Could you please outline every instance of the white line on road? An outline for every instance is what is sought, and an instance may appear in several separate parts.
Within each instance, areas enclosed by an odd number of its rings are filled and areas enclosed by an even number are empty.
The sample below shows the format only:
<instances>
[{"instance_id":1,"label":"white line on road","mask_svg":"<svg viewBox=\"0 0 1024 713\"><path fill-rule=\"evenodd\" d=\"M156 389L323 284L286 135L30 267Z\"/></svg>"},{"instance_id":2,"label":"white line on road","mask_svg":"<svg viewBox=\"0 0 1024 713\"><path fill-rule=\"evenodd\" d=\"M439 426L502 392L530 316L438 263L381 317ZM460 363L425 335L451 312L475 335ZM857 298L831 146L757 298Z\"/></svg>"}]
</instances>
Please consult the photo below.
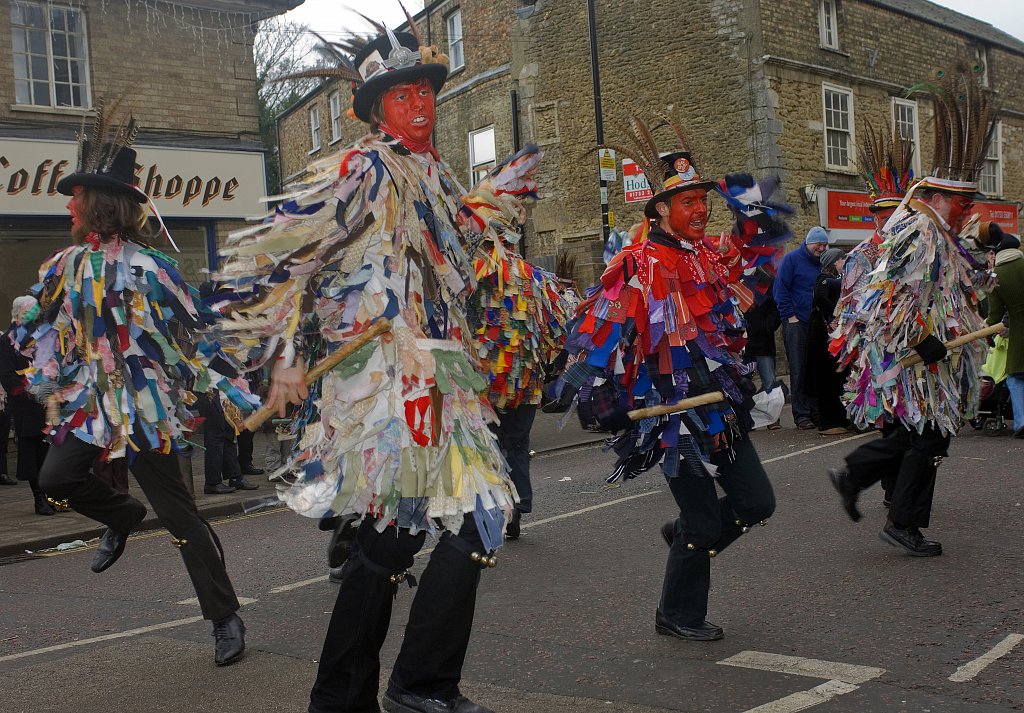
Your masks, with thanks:
<instances>
[{"instance_id":1,"label":"white line on road","mask_svg":"<svg viewBox=\"0 0 1024 713\"><path fill-rule=\"evenodd\" d=\"M959 667L947 680L955 682L966 682L978 675L984 668L1009 652L1024 639L1024 635L1018 634L1011 634L985 654Z\"/></svg>"},{"instance_id":2,"label":"white line on road","mask_svg":"<svg viewBox=\"0 0 1024 713\"><path fill-rule=\"evenodd\" d=\"M329 578L325 575L321 575L316 577L311 578L297 582L272 588L269 591L270 594L275 594L322 582Z\"/></svg>"},{"instance_id":3,"label":"white line on road","mask_svg":"<svg viewBox=\"0 0 1024 713\"><path fill-rule=\"evenodd\" d=\"M856 690L862 684L883 674L886 669L851 664L755 651L743 651L717 663L726 665L787 674L830 679L824 683L806 691L801 691L763 705L748 710L743 713L795 713Z\"/></svg>"},{"instance_id":4,"label":"white line on road","mask_svg":"<svg viewBox=\"0 0 1024 713\"><path fill-rule=\"evenodd\" d=\"M743 651L718 663L720 664L797 675L841 681L850 684L862 684L883 674L885 669L866 666L754 651Z\"/></svg>"},{"instance_id":5,"label":"white line on road","mask_svg":"<svg viewBox=\"0 0 1024 713\"><path fill-rule=\"evenodd\" d=\"M743 713L795 713L828 701L836 697L857 690L858 686L838 681L831 680L808 690L795 693L791 695L748 710Z\"/></svg>"},{"instance_id":6,"label":"white line on road","mask_svg":"<svg viewBox=\"0 0 1024 713\"><path fill-rule=\"evenodd\" d=\"M193 597L176 602L177 605L199 605L198 597ZM255 603L259 600L252 598L242 597L238 596L237 599L240 605L246 605Z\"/></svg>"},{"instance_id":7,"label":"white line on road","mask_svg":"<svg viewBox=\"0 0 1024 713\"><path fill-rule=\"evenodd\" d=\"M762 461L762 464L768 464L818 450L831 447L867 437L876 433L872 431L867 433L859 434L821 444L771 458Z\"/></svg>"},{"instance_id":8,"label":"white line on road","mask_svg":"<svg viewBox=\"0 0 1024 713\"><path fill-rule=\"evenodd\" d=\"M116 633L66 643L32 650L0 657L0 662L8 661L41 654L64 650L94 643L141 635L156 631L182 626L204 620L202 616L197 616L153 625Z\"/></svg>"}]
</instances>

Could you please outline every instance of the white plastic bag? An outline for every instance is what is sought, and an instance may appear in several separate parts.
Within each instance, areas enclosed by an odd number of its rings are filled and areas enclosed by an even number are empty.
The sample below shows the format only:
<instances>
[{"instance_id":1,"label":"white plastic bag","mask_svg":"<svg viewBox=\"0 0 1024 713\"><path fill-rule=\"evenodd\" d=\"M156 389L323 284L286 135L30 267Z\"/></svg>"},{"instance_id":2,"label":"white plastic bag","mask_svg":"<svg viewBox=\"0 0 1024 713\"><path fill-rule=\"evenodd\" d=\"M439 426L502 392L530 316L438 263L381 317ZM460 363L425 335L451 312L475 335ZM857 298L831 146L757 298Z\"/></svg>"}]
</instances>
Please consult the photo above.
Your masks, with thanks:
<instances>
[{"instance_id":1,"label":"white plastic bag","mask_svg":"<svg viewBox=\"0 0 1024 713\"><path fill-rule=\"evenodd\" d=\"M776 422L780 417L785 401L785 395L781 386L777 386L770 392L760 391L753 396L754 406L751 412L755 428L761 428Z\"/></svg>"}]
</instances>

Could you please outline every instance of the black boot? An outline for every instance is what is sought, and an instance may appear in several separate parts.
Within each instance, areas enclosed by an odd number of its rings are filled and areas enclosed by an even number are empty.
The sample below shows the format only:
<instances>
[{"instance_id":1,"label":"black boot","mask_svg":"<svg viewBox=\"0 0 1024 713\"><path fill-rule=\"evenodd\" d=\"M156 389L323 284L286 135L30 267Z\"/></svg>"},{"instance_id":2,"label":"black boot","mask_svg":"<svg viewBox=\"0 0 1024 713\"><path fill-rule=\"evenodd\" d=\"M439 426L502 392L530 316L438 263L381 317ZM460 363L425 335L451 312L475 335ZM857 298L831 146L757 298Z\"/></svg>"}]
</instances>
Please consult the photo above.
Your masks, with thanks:
<instances>
[{"instance_id":1,"label":"black boot","mask_svg":"<svg viewBox=\"0 0 1024 713\"><path fill-rule=\"evenodd\" d=\"M506 526L505 535L508 540L515 540L519 539L521 532L521 518L522 514L520 510L516 509L513 512L512 518Z\"/></svg>"},{"instance_id":2,"label":"black boot","mask_svg":"<svg viewBox=\"0 0 1024 713\"><path fill-rule=\"evenodd\" d=\"M213 632L215 639L215 665L220 666L230 665L240 659L244 653L245 647L244 637L245 633L245 626L238 614L234 613L214 623Z\"/></svg>"},{"instance_id":3,"label":"black boot","mask_svg":"<svg viewBox=\"0 0 1024 713\"><path fill-rule=\"evenodd\" d=\"M48 501L47 497L38 484L38 480L31 480L29 483L33 494L34 502L34 506L36 514L44 516L49 516L55 514L55 510Z\"/></svg>"}]
</instances>

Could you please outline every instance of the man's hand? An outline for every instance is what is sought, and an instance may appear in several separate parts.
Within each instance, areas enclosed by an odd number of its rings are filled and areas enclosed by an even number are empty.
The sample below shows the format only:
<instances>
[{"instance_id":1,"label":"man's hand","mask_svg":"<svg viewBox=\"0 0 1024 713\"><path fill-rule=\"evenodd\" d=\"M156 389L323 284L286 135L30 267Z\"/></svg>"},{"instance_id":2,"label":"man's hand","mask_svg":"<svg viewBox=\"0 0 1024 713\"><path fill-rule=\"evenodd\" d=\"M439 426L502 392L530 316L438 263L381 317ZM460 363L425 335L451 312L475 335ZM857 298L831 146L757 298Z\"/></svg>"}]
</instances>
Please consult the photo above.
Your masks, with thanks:
<instances>
[{"instance_id":1,"label":"man's hand","mask_svg":"<svg viewBox=\"0 0 1024 713\"><path fill-rule=\"evenodd\" d=\"M285 367L275 364L271 373L271 382L265 405L276 409L279 416L284 418L288 404L300 404L308 398L309 393L305 381L306 368L300 362L297 366Z\"/></svg>"},{"instance_id":2,"label":"man's hand","mask_svg":"<svg viewBox=\"0 0 1024 713\"><path fill-rule=\"evenodd\" d=\"M787 321L792 324L799 323L799 318L795 315L793 315L789 317Z\"/></svg>"}]
</instances>

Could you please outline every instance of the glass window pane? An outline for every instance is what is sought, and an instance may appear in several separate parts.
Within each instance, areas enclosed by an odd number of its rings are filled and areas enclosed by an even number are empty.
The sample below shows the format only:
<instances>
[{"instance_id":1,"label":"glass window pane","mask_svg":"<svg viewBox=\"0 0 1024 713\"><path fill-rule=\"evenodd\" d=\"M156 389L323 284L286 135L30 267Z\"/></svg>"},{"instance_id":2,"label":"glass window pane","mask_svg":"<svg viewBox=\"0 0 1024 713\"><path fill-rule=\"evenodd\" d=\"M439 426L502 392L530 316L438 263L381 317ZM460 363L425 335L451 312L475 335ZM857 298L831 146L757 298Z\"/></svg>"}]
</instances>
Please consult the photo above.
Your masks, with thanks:
<instances>
[{"instance_id":1,"label":"glass window pane","mask_svg":"<svg viewBox=\"0 0 1024 713\"><path fill-rule=\"evenodd\" d=\"M11 21L12 25L23 25L25 20L21 2L13 1L11 8Z\"/></svg>"},{"instance_id":2,"label":"glass window pane","mask_svg":"<svg viewBox=\"0 0 1024 713\"><path fill-rule=\"evenodd\" d=\"M79 11L69 10L66 13L66 28L68 32L84 33L83 23L81 18L81 14Z\"/></svg>"},{"instance_id":3,"label":"glass window pane","mask_svg":"<svg viewBox=\"0 0 1024 713\"><path fill-rule=\"evenodd\" d=\"M40 106L46 106L50 105L49 89L49 85L47 81L39 82L37 81L32 83L32 92L33 90L32 104Z\"/></svg>"},{"instance_id":4,"label":"glass window pane","mask_svg":"<svg viewBox=\"0 0 1024 713\"><path fill-rule=\"evenodd\" d=\"M495 161L494 129L489 129L472 134L472 161L474 166Z\"/></svg>"},{"instance_id":5,"label":"glass window pane","mask_svg":"<svg viewBox=\"0 0 1024 713\"><path fill-rule=\"evenodd\" d=\"M60 33L52 33L51 36L53 55L63 57L68 55L67 48L67 35Z\"/></svg>"},{"instance_id":6,"label":"glass window pane","mask_svg":"<svg viewBox=\"0 0 1024 713\"><path fill-rule=\"evenodd\" d=\"M54 81L60 83L68 83L70 80L70 74L67 60L55 58L53 61L53 73Z\"/></svg>"},{"instance_id":7,"label":"glass window pane","mask_svg":"<svg viewBox=\"0 0 1024 713\"><path fill-rule=\"evenodd\" d=\"M47 57L32 56L31 61L31 73L32 79L39 80L47 80L49 76Z\"/></svg>"},{"instance_id":8,"label":"glass window pane","mask_svg":"<svg viewBox=\"0 0 1024 713\"><path fill-rule=\"evenodd\" d=\"M15 82L16 94L16 102L19 104L30 104L30 97L29 82L20 79Z\"/></svg>"},{"instance_id":9,"label":"glass window pane","mask_svg":"<svg viewBox=\"0 0 1024 713\"><path fill-rule=\"evenodd\" d=\"M78 107L83 106L83 102L82 97L83 95L81 87L76 85L72 87L72 105Z\"/></svg>"},{"instance_id":10,"label":"glass window pane","mask_svg":"<svg viewBox=\"0 0 1024 713\"><path fill-rule=\"evenodd\" d=\"M37 28L46 29L46 24L44 12L42 6L37 4L25 4L25 11L24 15L26 24Z\"/></svg>"},{"instance_id":11,"label":"glass window pane","mask_svg":"<svg viewBox=\"0 0 1024 713\"><path fill-rule=\"evenodd\" d=\"M35 54L40 54L45 55L47 51L46 33L39 31L33 30L28 32L28 37L29 51Z\"/></svg>"},{"instance_id":12,"label":"glass window pane","mask_svg":"<svg viewBox=\"0 0 1024 713\"><path fill-rule=\"evenodd\" d=\"M84 58L83 49L84 43L77 37L74 35L67 35L67 41L68 57L81 58Z\"/></svg>"},{"instance_id":13,"label":"glass window pane","mask_svg":"<svg viewBox=\"0 0 1024 713\"><path fill-rule=\"evenodd\" d=\"M70 85L64 84L55 84L56 106L71 106L71 90Z\"/></svg>"},{"instance_id":14,"label":"glass window pane","mask_svg":"<svg viewBox=\"0 0 1024 713\"><path fill-rule=\"evenodd\" d=\"M14 59L15 79L29 79L28 68L28 57L24 55L16 55Z\"/></svg>"},{"instance_id":15,"label":"glass window pane","mask_svg":"<svg viewBox=\"0 0 1024 713\"><path fill-rule=\"evenodd\" d=\"M51 30L58 30L63 31L65 28L65 14L63 10L58 8L53 8L50 14Z\"/></svg>"},{"instance_id":16,"label":"glass window pane","mask_svg":"<svg viewBox=\"0 0 1024 713\"><path fill-rule=\"evenodd\" d=\"M22 53L26 52L26 38L23 30L19 29L12 29L12 34L13 48L15 53Z\"/></svg>"}]
</instances>

